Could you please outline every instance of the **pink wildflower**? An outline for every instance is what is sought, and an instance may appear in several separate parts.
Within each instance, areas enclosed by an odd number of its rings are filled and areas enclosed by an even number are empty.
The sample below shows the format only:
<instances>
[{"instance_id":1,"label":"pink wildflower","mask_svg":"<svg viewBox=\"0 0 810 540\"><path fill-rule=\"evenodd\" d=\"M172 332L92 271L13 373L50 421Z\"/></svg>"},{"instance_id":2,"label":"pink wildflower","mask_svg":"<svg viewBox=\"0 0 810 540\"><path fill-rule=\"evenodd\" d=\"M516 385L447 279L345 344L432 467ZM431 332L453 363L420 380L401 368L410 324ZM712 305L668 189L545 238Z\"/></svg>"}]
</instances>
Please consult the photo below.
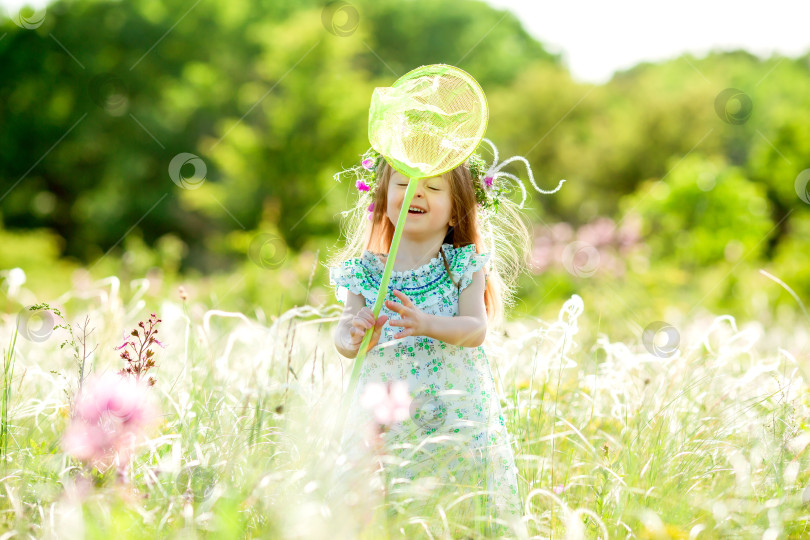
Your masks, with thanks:
<instances>
[{"instance_id":1,"label":"pink wildflower","mask_svg":"<svg viewBox=\"0 0 810 540\"><path fill-rule=\"evenodd\" d=\"M389 380L386 384L374 382L367 384L359 403L366 408L371 409L378 424L387 425L404 420L408 418L411 398L407 383L403 381L398 381L392 384Z\"/></svg>"},{"instance_id":2,"label":"pink wildflower","mask_svg":"<svg viewBox=\"0 0 810 540\"><path fill-rule=\"evenodd\" d=\"M493 183L493 177L489 176L486 176L485 179L485 183L487 188L491 188Z\"/></svg>"},{"instance_id":3,"label":"pink wildflower","mask_svg":"<svg viewBox=\"0 0 810 540\"><path fill-rule=\"evenodd\" d=\"M125 366L119 373L123 375L132 375L139 381L146 376L147 371L156 366L154 351L150 347L154 342L162 348L167 347L155 337L158 332L157 325L162 320L152 313L145 325L143 321L137 323L141 330L135 329L128 335L124 335L125 342L114 350L119 350L130 345L136 358L130 357L130 351L126 350L119 355L127 362ZM149 376L147 380L149 385L154 385L156 381L154 377Z\"/></svg>"},{"instance_id":4,"label":"pink wildflower","mask_svg":"<svg viewBox=\"0 0 810 540\"><path fill-rule=\"evenodd\" d=\"M365 169L370 170L372 169L375 161L369 158L362 161L362 165Z\"/></svg>"},{"instance_id":5,"label":"pink wildflower","mask_svg":"<svg viewBox=\"0 0 810 540\"><path fill-rule=\"evenodd\" d=\"M369 191L370 187L361 180L357 180L356 185L357 189L361 191Z\"/></svg>"},{"instance_id":6,"label":"pink wildflower","mask_svg":"<svg viewBox=\"0 0 810 540\"><path fill-rule=\"evenodd\" d=\"M553 487L553 492L556 494L561 494L564 490L565 492L565 487L563 484L559 484Z\"/></svg>"},{"instance_id":7,"label":"pink wildflower","mask_svg":"<svg viewBox=\"0 0 810 540\"><path fill-rule=\"evenodd\" d=\"M109 466L114 458L118 457L119 467L125 466L128 462L135 442L157 419L157 410L150 401L146 384L115 374L106 374L99 376L92 376L84 385L76 401L74 414L70 425L63 436L62 445L66 452L83 461L92 464L101 469Z\"/></svg>"},{"instance_id":8,"label":"pink wildflower","mask_svg":"<svg viewBox=\"0 0 810 540\"><path fill-rule=\"evenodd\" d=\"M600 217L592 222L584 225L579 228L577 232L577 239L597 248L613 243L616 230L616 226L612 219L605 217Z\"/></svg>"}]
</instances>

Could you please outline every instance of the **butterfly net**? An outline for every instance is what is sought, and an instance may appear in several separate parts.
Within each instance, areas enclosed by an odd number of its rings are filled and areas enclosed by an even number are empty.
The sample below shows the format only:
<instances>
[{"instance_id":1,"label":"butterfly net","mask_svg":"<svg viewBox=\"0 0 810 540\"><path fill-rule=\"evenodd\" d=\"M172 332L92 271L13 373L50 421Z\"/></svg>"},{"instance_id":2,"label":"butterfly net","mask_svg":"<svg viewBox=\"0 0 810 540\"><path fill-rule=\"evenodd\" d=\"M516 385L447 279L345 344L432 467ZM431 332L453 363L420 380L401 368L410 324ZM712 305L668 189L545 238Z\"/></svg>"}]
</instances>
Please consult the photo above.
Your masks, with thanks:
<instances>
[{"instance_id":1,"label":"butterfly net","mask_svg":"<svg viewBox=\"0 0 810 540\"><path fill-rule=\"evenodd\" d=\"M369 139L372 147L386 158L393 167L409 178L425 178L439 175L460 165L477 147L484 135L488 119L488 110L485 94L475 79L459 68L443 64L433 64L415 69L400 78L390 87L376 88L373 93L369 113Z\"/></svg>"}]
</instances>

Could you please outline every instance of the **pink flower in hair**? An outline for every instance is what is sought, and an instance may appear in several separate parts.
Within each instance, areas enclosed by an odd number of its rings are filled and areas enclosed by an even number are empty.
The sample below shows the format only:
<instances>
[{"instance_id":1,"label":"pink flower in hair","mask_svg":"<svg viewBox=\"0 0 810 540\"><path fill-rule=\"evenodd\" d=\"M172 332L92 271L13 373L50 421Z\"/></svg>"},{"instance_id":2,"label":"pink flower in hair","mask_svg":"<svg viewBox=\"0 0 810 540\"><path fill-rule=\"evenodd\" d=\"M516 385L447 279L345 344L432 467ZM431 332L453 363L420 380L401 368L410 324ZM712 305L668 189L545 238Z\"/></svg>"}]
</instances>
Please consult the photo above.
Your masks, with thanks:
<instances>
[{"instance_id":1,"label":"pink flower in hair","mask_svg":"<svg viewBox=\"0 0 810 540\"><path fill-rule=\"evenodd\" d=\"M489 176L486 176L484 180L485 180L485 184L487 188L491 188L493 183L493 177Z\"/></svg>"},{"instance_id":2,"label":"pink flower in hair","mask_svg":"<svg viewBox=\"0 0 810 540\"><path fill-rule=\"evenodd\" d=\"M359 179L356 183L356 185L357 189L361 191L369 191L370 187L363 181Z\"/></svg>"},{"instance_id":3,"label":"pink flower in hair","mask_svg":"<svg viewBox=\"0 0 810 540\"><path fill-rule=\"evenodd\" d=\"M374 160L370 159L366 159L362 161L362 165L365 169L370 170L372 170L374 164Z\"/></svg>"}]
</instances>

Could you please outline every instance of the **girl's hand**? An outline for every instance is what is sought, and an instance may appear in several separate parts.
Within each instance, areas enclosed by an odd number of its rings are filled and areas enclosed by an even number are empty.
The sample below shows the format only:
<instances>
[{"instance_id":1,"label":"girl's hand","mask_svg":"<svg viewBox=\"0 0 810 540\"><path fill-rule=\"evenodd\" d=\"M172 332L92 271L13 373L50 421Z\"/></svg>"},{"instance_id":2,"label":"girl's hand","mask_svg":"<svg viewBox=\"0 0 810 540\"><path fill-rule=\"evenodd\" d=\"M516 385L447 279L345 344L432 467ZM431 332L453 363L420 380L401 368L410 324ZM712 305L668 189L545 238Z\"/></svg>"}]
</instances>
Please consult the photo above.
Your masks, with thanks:
<instances>
[{"instance_id":1,"label":"girl's hand","mask_svg":"<svg viewBox=\"0 0 810 540\"><path fill-rule=\"evenodd\" d=\"M350 348L355 351L359 351L361 343L368 328L374 327L368 348L369 350L377 344L380 336L382 327L388 318L385 314L380 316L375 321L372 310L365 305L352 320L352 326L349 333Z\"/></svg>"},{"instance_id":2,"label":"girl's hand","mask_svg":"<svg viewBox=\"0 0 810 540\"><path fill-rule=\"evenodd\" d=\"M418 309L408 297L400 291L394 289L393 294L399 298L402 302L401 304L391 301L386 300L385 305L390 309L401 315L401 319L392 319L389 323L390 326L401 326L405 328L401 331L393 336L396 339L407 336L412 336L425 335L428 318L428 314Z\"/></svg>"}]
</instances>

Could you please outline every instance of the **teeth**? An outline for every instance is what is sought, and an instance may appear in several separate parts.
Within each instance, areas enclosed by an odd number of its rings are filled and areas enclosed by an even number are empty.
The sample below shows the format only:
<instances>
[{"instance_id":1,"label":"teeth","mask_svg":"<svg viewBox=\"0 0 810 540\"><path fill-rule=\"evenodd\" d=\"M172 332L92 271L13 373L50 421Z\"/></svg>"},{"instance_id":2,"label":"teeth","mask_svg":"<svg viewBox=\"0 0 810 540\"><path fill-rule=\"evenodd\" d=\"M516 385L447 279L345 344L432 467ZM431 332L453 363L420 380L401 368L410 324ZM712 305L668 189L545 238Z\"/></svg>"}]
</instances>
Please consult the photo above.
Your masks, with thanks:
<instances>
[{"instance_id":1,"label":"teeth","mask_svg":"<svg viewBox=\"0 0 810 540\"><path fill-rule=\"evenodd\" d=\"M425 213L426 212L422 210L417 208L411 207L410 206L409 211L413 211L421 213Z\"/></svg>"}]
</instances>

